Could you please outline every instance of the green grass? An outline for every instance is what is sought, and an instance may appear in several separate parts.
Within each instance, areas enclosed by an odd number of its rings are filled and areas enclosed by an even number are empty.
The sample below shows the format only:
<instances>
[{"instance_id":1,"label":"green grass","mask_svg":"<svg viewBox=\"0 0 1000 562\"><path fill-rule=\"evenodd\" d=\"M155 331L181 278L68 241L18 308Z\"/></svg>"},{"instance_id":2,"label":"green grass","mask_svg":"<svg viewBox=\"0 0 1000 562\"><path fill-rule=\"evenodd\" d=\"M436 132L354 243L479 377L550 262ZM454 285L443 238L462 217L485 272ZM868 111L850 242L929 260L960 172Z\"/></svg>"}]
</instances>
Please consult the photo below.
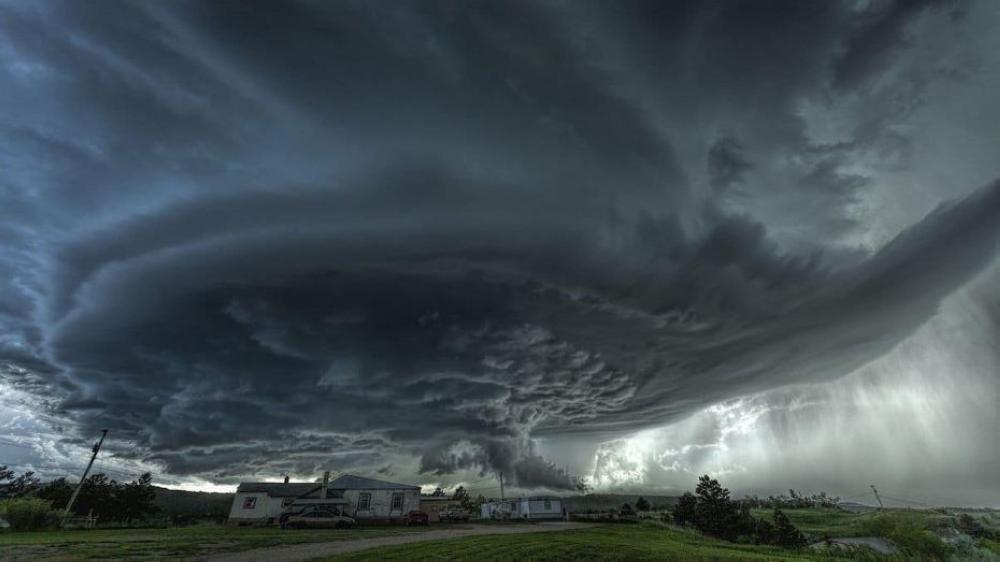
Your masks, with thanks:
<instances>
[{"instance_id":1,"label":"green grass","mask_svg":"<svg viewBox=\"0 0 1000 562\"><path fill-rule=\"evenodd\" d=\"M212 526L157 529L107 529L4 533L0 534L0 560L15 557L22 559L43 560L47 559L68 560L183 557L244 550L272 546L369 538L425 531L427 527L375 527L346 530L286 530L270 528Z\"/></svg>"},{"instance_id":2,"label":"green grass","mask_svg":"<svg viewBox=\"0 0 1000 562\"><path fill-rule=\"evenodd\" d=\"M808 509L788 509L782 511L800 531L818 538L825 534L832 538L876 535L880 522L888 520L903 526L925 529L932 528L940 522L945 521L948 517L937 512L928 510L889 509L864 513L853 513L833 508L812 508ZM756 517L771 520L773 511L768 509L753 509L752 514Z\"/></svg>"},{"instance_id":3,"label":"green grass","mask_svg":"<svg viewBox=\"0 0 1000 562\"><path fill-rule=\"evenodd\" d=\"M649 560L706 561L813 561L858 560L820 554L806 550L793 550L734 544L705 537L699 534L654 523L637 524L611 524L585 529L512 535L489 535L377 548L325 559L329 561L430 560L522 561L531 560L561 561L590 560L615 561Z\"/></svg>"},{"instance_id":4,"label":"green grass","mask_svg":"<svg viewBox=\"0 0 1000 562\"><path fill-rule=\"evenodd\" d=\"M635 524L601 525L586 529L505 535L488 535L379 548L346 555L339 560L426 560L433 559L490 561L495 560L663 560L706 561L767 560L782 561L805 560L910 560L921 554L932 553L942 544L926 530L950 519L934 511L894 510L857 514L831 509L797 509L785 511L794 524L812 537L881 536L894 540L907 551L899 557L889 558L823 554L808 550L789 550L724 542L654 522ZM0 559L67 560L187 557L289 544L350 540L419 532L429 528L377 527L349 530L317 530L289 531L273 528L201 527L154 529L108 529L0 534ZM770 518L771 510L757 510L754 515ZM997 549L997 543L985 542L983 547Z\"/></svg>"}]
</instances>

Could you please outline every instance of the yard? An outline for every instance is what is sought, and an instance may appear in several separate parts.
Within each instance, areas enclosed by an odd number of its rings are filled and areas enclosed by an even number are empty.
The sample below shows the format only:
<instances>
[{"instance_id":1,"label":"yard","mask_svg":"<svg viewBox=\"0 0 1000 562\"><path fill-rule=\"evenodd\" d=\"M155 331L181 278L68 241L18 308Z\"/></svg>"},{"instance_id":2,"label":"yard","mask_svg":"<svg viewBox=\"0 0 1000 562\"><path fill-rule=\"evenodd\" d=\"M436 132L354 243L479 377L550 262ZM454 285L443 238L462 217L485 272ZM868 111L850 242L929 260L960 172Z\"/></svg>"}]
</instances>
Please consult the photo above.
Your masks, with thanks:
<instances>
[{"instance_id":1,"label":"yard","mask_svg":"<svg viewBox=\"0 0 1000 562\"><path fill-rule=\"evenodd\" d=\"M807 550L791 550L730 543L709 538L694 532L652 522L637 524L610 524L556 533L540 533L518 536L515 540L498 536L483 536L373 549L326 559L330 561L404 560L461 560L474 559L478 562L509 560L681 560L685 561L788 560L879 560L884 561L933 560L935 555L945 552L943 545L928 530L952 524L952 518L935 511L894 509L860 514L834 509L785 509L786 514L799 529L817 539L825 535L832 538L875 536L890 538L907 551L896 556L836 555ZM980 545L1000 555L993 541L983 540ZM770 518L771 510L755 510L755 517Z\"/></svg>"},{"instance_id":2,"label":"yard","mask_svg":"<svg viewBox=\"0 0 1000 562\"><path fill-rule=\"evenodd\" d=\"M427 542L373 549L325 559L327 561L429 560L524 561L537 560L554 561L597 560L609 561L642 560L723 561L749 561L848 560L843 558L765 547L733 544L704 537L696 533L669 528L660 524L645 523L641 524L607 524L585 529L519 535L515 537L488 535L444 541Z\"/></svg>"},{"instance_id":3,"label":"yard","mask_svg":"<svg viewBox=\"0 0 1000 562\"><path fill-rule=\"evenodd\" d=\"M362 539L422 532L428 527L375 527L346 530L284 530L276 528L205 526L156 529L109 529L8 533L0 533L0 560L66 560L191 557L216 553L240 551L282 545Z\"/></svg>"},{"instance_id":4,"label":"yard","mask_svg":"<svg viewBox=\"0 0 1000 562\"><path fill-rule=\"evenodd\" d=\"M783 561L806 560L913 560L913 556L854 558L824 554L808 550L791 550L724 542L650 520L636 524L601 524L578 529L562 523L563 530L552 531L548 524L508 523L457 525L433 525L429 527L373 527L348 530L319 530L285 531L276 528L230 527L195 527L160 529L122 529L11 533L0 534L0 560L54 560L190 558L243 551L239 558L244 561L277 559L286 555L298 560L431 560L475 560L479 562L507 560L586 560ZM784 511L800 529L814 537L890 536L902 547L911 540L915 552L926 552L937 541L927 530L949 525L950 517L934 511L898 510L859 514L830 509L797 509ZM385 539L389 542L402 542L408 537L422 541L384 546L364 539ZM997 553L1000 544L984 540L981 545ZM266 547L313 544L274 552ZM760 517L769 517L769 509L754 513ZM332 556L349 548L367 548ZM415 536L430 531L425 539Z\"/></svg>"}]
</instances>

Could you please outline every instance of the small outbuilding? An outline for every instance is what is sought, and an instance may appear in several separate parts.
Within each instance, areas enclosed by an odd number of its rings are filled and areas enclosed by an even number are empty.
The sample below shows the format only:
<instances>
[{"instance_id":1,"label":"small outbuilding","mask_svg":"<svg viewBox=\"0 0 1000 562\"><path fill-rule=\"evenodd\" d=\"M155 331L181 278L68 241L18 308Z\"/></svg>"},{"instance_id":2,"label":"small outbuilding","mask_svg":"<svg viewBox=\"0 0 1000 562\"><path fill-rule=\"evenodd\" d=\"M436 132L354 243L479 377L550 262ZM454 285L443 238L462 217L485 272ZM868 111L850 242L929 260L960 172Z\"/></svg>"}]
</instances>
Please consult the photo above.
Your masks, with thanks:
<instances>
[{"instance_id":1,"label":"small outbuilding","mask_svg":"<svg viewBox=\"0 0 1000 562\"><path fill-rule=\"evenodd\" d=\"M481 507L481 517L485 519L526 519L530 520L561 519L565 518L566 514L560 498L552 496L533 496L508 499L501 501L494 500L483 503Z\"/></svg>"},{"instance_id":2,"label":"small outbuilding","mask_svg":"<svg viewBox=\"0 0 1000 562\"><path fill-rule=\"evenodd\" d=\"M420 497L419 510L428 514L428 518L429 522L437 522L441 521L440 513L445 512L461 511L463 509L461 500L446 496L439 496L425 495Z\"/></svg>"}]
</instances>

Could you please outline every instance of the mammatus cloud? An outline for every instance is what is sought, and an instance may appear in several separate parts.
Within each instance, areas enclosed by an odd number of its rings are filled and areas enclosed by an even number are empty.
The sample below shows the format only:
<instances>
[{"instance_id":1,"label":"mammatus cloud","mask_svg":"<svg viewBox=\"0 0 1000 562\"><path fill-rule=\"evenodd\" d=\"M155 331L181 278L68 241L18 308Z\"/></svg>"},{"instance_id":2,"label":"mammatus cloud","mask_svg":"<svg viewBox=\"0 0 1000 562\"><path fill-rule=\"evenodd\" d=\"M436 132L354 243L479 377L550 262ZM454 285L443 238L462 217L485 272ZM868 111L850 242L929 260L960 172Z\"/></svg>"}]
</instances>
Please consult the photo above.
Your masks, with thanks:
<instances>
[{"instance_id":1,"label":"mammatus cloud","mask_svg":"<svg viewBox=\"0 0 1000 562\"><path fill-rule=\"evenodd\" d=\"M714 404L792 384L823 383L847 375L884 355L934 317L942 301L995 261L1000 225L1000 182L930 198L942 206L874 245L858 234L872 219L857 208L879 186L871 155L887 150L903 165L897 126L908 114L851 105L866 92L909 88L953 80L934 69L886 80L905 60L912 29L926 19L957 29L968 23L950 4L900 2L858 11L846 5L646 5L568 7L545 3L492 5L299 3L243 9L221 2L152 6L126 2L99 18L72 2L0 6L1 164L8 171L0 185L0 318L3 385L52 399L53 412L80 436L106 426L130 446L114 450L122 458L161 465L168 474L229 482L251 474L312 474L323 469L383 471L414 479L502 471L519 486L572 489L577 473L547 459L535 440L585 435L600 440L682 420ZM809 128L810 108L822 105L849 112L857 126L835 143Z\"/></svg>"}]
</instances>

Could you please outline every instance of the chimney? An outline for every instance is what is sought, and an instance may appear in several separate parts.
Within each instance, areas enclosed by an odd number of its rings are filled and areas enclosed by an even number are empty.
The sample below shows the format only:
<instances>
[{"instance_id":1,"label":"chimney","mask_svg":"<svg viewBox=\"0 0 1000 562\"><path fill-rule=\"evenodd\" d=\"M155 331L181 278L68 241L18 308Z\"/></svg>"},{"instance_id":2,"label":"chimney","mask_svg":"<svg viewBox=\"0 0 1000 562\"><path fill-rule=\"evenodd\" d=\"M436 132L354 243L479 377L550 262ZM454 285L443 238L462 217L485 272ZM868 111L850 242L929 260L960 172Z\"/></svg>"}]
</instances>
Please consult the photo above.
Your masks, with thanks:
<instances>
[{"instance_id":1,"label":"chimney","mask_svg":"<svg viewBox=\"0 0 1000 562\"><path fill-rule=\"evenodd\" d=\"M285 484L289 483L289 477L290 476L286 475L284 477L284 482Z\"/></svg>"},{"instance_id":2,"label":"chimney","mask_svg":"<svg viewBox=\"0 0 1000 562\"><path fill-rule=\"evenodd\" d=\"M326 499L327 495L328 483L329 481L330 471L325 471L324 473L322 486L320 494L320 499Z\"/></svg>"}]
</instances>

